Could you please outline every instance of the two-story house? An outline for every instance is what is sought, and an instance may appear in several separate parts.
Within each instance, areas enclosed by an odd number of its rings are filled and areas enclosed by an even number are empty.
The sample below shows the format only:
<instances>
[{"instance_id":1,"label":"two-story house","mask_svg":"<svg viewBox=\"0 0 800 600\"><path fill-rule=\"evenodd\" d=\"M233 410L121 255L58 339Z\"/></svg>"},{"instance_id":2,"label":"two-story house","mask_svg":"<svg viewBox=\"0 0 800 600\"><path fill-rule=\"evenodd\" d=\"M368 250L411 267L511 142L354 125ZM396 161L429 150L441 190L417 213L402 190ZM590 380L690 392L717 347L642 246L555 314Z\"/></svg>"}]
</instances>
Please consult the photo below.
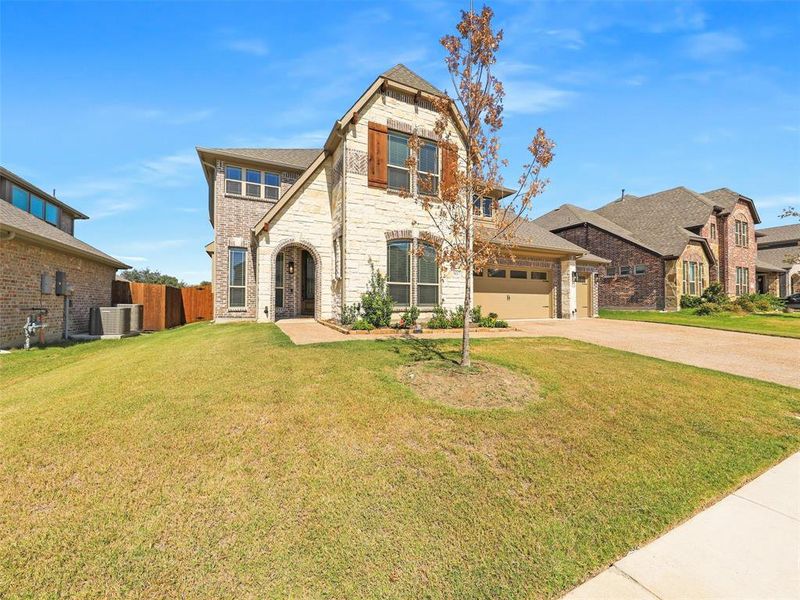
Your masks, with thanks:
<instances>
[{"instance_id":1,"label":"two-story house","mask_svg":"<svg viewBox=\"0 0 800 600\"><path fill-rule=\"evenodd\" d=\"M59 340L72 334L88 332L89 327L89 309L94 306L110 306L116 270L130 267L75 237L75 222L89 217L7 169L0 167L0 347L21 345L24 339L23 327L29 314L47 313L43 318L47 326L42 330L45 341Z\"/></svg>"},{"instance_id":2,"label":"two-story house","mask_svg":"<svg viewBox=\"0 0 800 600\"><path fill-rule=\"evenodd\" d=\"M209 213L215 239L205 248L212 258L216 322L243 319L266 321L303 315L323 320L340 318L343 307L359 301L374 268L385 274L397 311L414 304L424 313L439 304L451 309L464 303L465 276L474 277L475 302L505 318L567 317L596 315L595 273L604 261L562 237L553 234L529 221L520 228L508 258L479 273L445 272L437 266L436 253L441 240L430 217L415 200L403 195L418 185L406 167L411 134L420 137L419 172L435 185L452 170L442 169L443 163L464 152L463 125L454 105L446 145L433 130L438 116L431 101L444 93L401 64L380 75L335 123L322 149L197 148L208 186ZM475 207L479 217L485 208L480 202Z\"/></svg>"},{"instance_id":3,"label":"two-story house","mask_svg":"<svg viewBox=\"0 0 800 600\"><path fill-rule=\"evenodd\" d=\"M675 310L679 308L682 295L700 295L710 282L720 281L725 291L732 296L754 292L756 284L756 255L755 226L760 220L753 200L727 188L698 193L682 186L641 197L627 194L595 210L588 210L566 203L534 220L537 224L611 261L599 281L600 307Z\"/></svg>"}]
</instances>

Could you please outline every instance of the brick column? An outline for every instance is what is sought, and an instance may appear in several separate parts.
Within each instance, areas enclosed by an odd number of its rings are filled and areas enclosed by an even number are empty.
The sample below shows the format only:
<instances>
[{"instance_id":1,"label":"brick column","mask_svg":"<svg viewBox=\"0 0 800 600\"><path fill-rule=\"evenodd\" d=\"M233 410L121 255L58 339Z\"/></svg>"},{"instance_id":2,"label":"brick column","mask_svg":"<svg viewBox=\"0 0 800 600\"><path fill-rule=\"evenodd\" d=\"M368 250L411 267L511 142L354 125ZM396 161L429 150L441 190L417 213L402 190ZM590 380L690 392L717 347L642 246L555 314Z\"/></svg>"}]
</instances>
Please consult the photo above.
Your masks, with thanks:
<instances>
[{"instance_id":1,"label":"brick column","mask_svg":"<svg viewBox=\"0 0 800 600\"><path fill-rule=\"evenodd\" d=\"M560 317L564 319L576 319L577 311L576 284L574 280L576 269L576 263L574 259L561 261L561 275L560 279L561 305L561 313Z\"/></svg>"}]
</instances>

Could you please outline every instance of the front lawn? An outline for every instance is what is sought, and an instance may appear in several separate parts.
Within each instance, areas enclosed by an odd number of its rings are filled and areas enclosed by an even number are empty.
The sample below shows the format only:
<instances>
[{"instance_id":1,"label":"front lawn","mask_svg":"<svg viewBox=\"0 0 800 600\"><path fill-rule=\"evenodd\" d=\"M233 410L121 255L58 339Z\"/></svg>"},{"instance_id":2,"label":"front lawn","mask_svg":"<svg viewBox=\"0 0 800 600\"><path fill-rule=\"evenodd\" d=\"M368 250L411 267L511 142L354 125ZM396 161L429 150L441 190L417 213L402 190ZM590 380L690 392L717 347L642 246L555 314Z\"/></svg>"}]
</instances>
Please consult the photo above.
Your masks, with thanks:
<instances>
[{"instance_id":1,"label":"front lawn","mask_svg":"<svg viewBox=\"0 0 800 600\"><path fill-rule=\"evenodd\" d=\"M685 309L675 312L640 311L608 310L602 309L599 317L610 319L643 321L674 324L777 336L784 337L800 338L800 313L780 313L746 314L724 313L703 316L694 314L694 309Z\"/></svg>"},{"instance_id":2,"label":"front lawn","mask_svg":"<svg viewBox=\"0 0 800 600\"><path fill-rule=\"evenodd\" d=\"M194 325L137 338L1 355L0 359L0 596L287 597L512 597L555 597L800 448L800 391L558 338L475 340L475 356L486 363L507 367L534 385L528 402L510 409L453 407L418 397L398 377L407 364L457 350L457 342L359 341L295 348L274 325Z\"/></svg>"}]
</instances>

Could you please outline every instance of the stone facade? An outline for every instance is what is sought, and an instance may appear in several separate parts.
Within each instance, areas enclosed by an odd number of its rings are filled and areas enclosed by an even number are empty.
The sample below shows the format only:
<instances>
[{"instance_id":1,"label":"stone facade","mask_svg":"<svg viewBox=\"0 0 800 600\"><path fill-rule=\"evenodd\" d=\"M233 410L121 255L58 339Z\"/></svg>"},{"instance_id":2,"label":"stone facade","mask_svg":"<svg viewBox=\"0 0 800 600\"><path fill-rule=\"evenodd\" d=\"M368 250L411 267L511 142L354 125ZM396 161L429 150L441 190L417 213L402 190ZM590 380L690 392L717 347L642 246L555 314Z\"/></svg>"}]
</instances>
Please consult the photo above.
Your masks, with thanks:
<instances>
[{"instance_id":1,"label":"stone facade","mask_svg":"<svg viewBox=\"0 0 800 600\"><path fill-rule=\"evenodd\" d=\"M560 236L598 256L611 260L609 267L614 269L615 275L609 276L605 267L599 270L598 296L599 306L605 308L625 308L664 309L664 266L661 257L628 241L588 224L584 224L556 232ZM637 265L645 265L645 274L635 275L633 269ZM631 267L631 275L619 275L620 267Z\"/></svg>"},{"instance_id":2,"label":"stone facade","mask_svg":"<svg viewBox=\"0 0 800 600\"><path fill-rule=\"evenodd\" d=\"M111 306L111 286L116 274L116 268L83 257L40 245L17 237L13 239L0 241L0 347L20 346L24 342L23 326L28 314L26 310L32 307L43 307L48 309L45 338L48 343L62 339L64 332L64 297L51 294L41 294L41 274L47 272L54 280L56 271L64 271L69 285L75 289L71 298L69 334L89 332L89 308L96 306Z\"/></svg>"}]
</instances>

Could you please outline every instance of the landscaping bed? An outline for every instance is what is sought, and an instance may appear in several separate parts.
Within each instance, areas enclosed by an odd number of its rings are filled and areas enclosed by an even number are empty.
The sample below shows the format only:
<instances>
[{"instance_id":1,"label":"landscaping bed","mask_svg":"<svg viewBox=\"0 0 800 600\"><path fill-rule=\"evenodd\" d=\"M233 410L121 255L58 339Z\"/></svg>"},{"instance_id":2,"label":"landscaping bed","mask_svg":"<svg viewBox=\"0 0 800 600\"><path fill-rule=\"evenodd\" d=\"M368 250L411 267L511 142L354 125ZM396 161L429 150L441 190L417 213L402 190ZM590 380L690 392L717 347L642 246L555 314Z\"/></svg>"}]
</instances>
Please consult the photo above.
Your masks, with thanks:
<instances>
[{"instance_id":1,"label":"landscaping bed","mask_svg":"<svg viewBox=\"0 0 800 600\"><path fill-rule=\"evenodd\" d=\"M295 347L274 324L239 323L226 325L198 324L115 342L100 341L0 355L0 597L216 597L554 598L800 448L800 394L798 390L558 338L496 338L472 340L473 360L479 366L465 383L486 386L495 377L509 378L505 390L518 389L518 398L473 398L435 397L458 355L459 341L413 337ZM435 377L417 388L403 375L427 371Z\"/></svg>"},{"instance_id":2,"label":"landscaping bed","mask_svg":"<svg viewBox=\"0 0 800 600\"><path fill-rule=\"evenodd\" d=\"M428 328L423 326L419 329L409 328L399 326L395 327L367 329L353 329L330 320L323 320L319 322L341 333L356 335L412 335L442 333L463 333L463 328ZM497 328L499 327L484 327L470 325L470 331L474 333L481 332L490 332L499 333L513 331L519 331L515 328L511 327Z\"/></svg>"}]
</instances>

